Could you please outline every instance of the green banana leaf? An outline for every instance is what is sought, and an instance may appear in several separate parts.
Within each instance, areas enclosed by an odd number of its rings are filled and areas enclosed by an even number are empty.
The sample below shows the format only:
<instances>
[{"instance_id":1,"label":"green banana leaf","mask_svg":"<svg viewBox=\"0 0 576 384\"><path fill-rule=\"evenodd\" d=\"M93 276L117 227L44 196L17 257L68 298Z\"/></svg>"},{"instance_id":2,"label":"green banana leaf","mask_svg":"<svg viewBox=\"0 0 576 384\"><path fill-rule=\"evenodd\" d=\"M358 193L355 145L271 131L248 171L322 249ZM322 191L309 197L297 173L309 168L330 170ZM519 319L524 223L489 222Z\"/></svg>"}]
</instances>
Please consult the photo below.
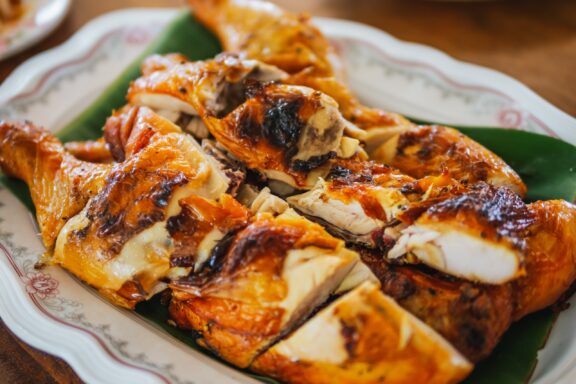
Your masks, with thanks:
<instances>
[{"instance_id":1,"label":"green banana leaf","mask_svg":"<svg viewBox=\"0 0 576 384\"><path fill-rule=\"evenodd\" d=\"M518 171L529 187L528 200L547 199L563 199L574 202L576 195L576 147L550 137L520 131L489 128L472 128L460 127L462 131L499 155ZM201 59L211 57L220 51L218 41L187 12L183 12L172 22L139 59L111 84L96 102L57 134L62 141L91 139L101 136L101 128L113 109L123 106L128 84L139 75L139 64L145 56L154 53L180 52L192 59ZM500 384L525 383L529 378L537 362L537 352L544 344L554 322L555 314L549 309L529 316L513 325L490 357L478 365L466 383L483 383ZM210 354L197 345L194 333L182 331L168 325L168 312L157 297L150 301L139 305L136 311L142 316L155 323L172 335L195 349ZM34 209L25 184L1 175L0 181L25 203L30 210ZM268 384L276 381L246 372L245 373Z\"/></svg>"}]
</instances>

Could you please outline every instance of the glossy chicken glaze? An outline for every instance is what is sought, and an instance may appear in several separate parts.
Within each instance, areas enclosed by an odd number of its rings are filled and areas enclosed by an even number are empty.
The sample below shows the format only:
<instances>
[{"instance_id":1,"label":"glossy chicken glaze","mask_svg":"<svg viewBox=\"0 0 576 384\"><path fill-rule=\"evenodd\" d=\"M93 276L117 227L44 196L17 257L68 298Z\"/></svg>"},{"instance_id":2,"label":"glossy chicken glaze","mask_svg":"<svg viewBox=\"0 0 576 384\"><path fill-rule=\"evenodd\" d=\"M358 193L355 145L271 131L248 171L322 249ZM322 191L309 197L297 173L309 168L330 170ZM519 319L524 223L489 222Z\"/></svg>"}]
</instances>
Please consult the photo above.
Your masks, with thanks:
<instances>
[{"instance_id":1,"label":"glossy chicken glaze","mask_svg":"<svg viewBox=\"0 0 576 384\"><path fill-rule=\"evenodd\" d=\"M453 129L442 128L418 127L402 116L364 106L354 97L341 80L341 64L334 58L333 49L325 36L304 17L289 13L269 3L251 0L189 0L195 16L217 35L226 51L237 53L243 58L254 59L277 66L290 75L281 81L287 84L303 85L324 93L336 100L343 116L362 130L355 132L354 137L364 142L373 159L395 166L408 175L419 178L425 175L439 175L445 168L450 171L453 178L463 182L486 181L493 184L507 186L523 195L526 191L526 187L516 173L495 155L472 140L456 133ZM406 141L411 142L418 138L418 148L411 144L409 148L405 148ZM286 44L298 36L299 44ZM308 58L303 66L300 53ZM265 21L266 27L260 29L259 21Z\"/></svg>"}]
</instances>

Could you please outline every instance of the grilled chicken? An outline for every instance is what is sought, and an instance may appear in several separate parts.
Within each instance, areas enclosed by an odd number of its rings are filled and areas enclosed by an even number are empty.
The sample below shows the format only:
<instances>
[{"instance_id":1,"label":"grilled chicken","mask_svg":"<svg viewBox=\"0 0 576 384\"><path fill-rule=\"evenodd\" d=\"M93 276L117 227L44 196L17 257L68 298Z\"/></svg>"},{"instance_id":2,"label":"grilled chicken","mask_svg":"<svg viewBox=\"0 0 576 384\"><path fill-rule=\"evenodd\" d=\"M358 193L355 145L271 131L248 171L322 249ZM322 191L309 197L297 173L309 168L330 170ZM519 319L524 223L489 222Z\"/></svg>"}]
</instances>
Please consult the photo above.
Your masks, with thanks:
<instances>
[{"instance_id":1,"label":"grilled chicken","mask_svg":"<svg viewBox=\"0 0 576 384\"><path fill-rule=\"evenodd\" d=\"M471 184L482 181L498 186L505 186L522 196L526 193L526 187L516 172L501 159L493 153L471 139L454 129L440 126L419 126L403 132L395 134L388 139L371 154L373 159L398 168L407 174L417 178L440 173L444 169L448 171L452 177L466 184Z\"/></svg>"},{"instance_id":2,"label":"grilled chicken","mask_svg":"<svg viewBox=\"0 0 576 384\"><path fill-rule=\"evenodd\" d=\"M53 248L55 240L66 221L82 210L90 198L103 188L106 176L110 171L110 166L80 161L65 151L61 143L47 131L29 122L16 123L0 122L0 164L2 171L8 175L21 179L29 186L32 200L36 208L36 214L44 245L49 251Z\"/></svg>"},{"instance_id":3,"label":"grilled chicken","mask_svg":"<svg viewBox=\"0 0 576 384\"><path fill-rule=\"evenodd\" d=\"M529 230L530 234L526 239L525 276L514 282L517 300L514 318L519 319L530 313L540 310L554 304L571 292L576 280L576 206L567 202L558 200L540 201L527 205L534 221Z\"/></svg>"},{"instance_id":4,"label":"grilled chicken","mask_svg":"<svg viewBox=\"0 0 576 384\"><path fill-rule=\"evenodd\" d=\"M276 217L267 213L258 213L248 226L219 243L201 270L172 284L173 294L170 310L173 319L181 327L201 332L201 343L226 360L240 367L247 367L256 356L299 323L330 295L358 260L358 254L345 248L343 242L330 236L319 226L289 210Z\"/></svg>"},{"instance_id":5,"label":"grilled chicken","mask_svg":"<svg viewBox=\"0 0 576 384\"><path fill-rule=\"evenodd\" d=\"M436 273L428 269L392 264L373 250L359 249L363 261L380 281L382 291L397 301L399 305L417 317L444 337L461 353L472 362L478 362L490 354L512 322L515 303L514 291L512 284L494 285L477 284Z\"/></svg>"},{"instance_id":6,"label":"grilled chicken","mask_svg":"<svg viewBox=\"0 0 576 384\"><path fill-rule=\"evenodd\" d=\"M278 67L291 75L284 80L289 84L305 86L318 90L333 97L338 103L344 116L355 124L362 128L381 127L395 127L408 125L408 121L402 116L365 107L352 95L339 79L343 77L341 64L331 44L316 27L312 25L307 15L295 15L285 11L271 3L262 1L222 0L188 0L196 17L218 36L226 52L238 53L243 59L255 59Z\"/></svg>"},{"instance_id":7,"label":"grilled chicken","mask_svg":"<svg viewBox=\"0 0 576 384\"><path fill-rule=\"evenodd\" d=\"M340 71L333 64L333 51L328 40L305 18L296 16L269 3L257 0L189 0L195 16L218 36L226 51L234 52L245 58L254 59L276 66L290 74L281 81L288 84L310 87L331 96L338 104L343 117L365 131L356 132L354 137L361 140L366 144L368 152L376 160L395 166L408 175L418 178L428 175L440 175L444 168L454 172L453 177L463 182L485 181L498 186L506 186L522 195L526 192L526 187L516 173L497 156L477 143L452 129L441 127L419 127L411 124L404 116L366 107L358 101L335 74Z\"/></svg>"},{"instance_id":8,"label":"grilled chicken","mask_svg":"<svg viewBox=\"0 0 576 384\"><path fill-rule=\"evenodd\" d=\"M181 211L180 200L191 195L217 199L228 189L227 180L201 151L200 146L188 136L182 134L178 127L144 108L132 108L134 116L124 151L127 160L112 165L96 164L79 161L64 151L62 145L49 133L30 125L2 125L1 165L4 171L25 181L31 188L44 240L50 251L56 238L51 257L45 261L62 266L98 289L114 303L129 307L153 294L160 280L171 275L190 271L171 264L170 258L175 246L166 222Z\"/></svg>"},{"instance_id":9,"label":"grilled chicken","mask_svg":"<svg viewBox=\"0 0 576 384\"><path fill-rule=\"evenodd\" d=\"M159 70L137 80L129 92L129 99L134 103L149 103L149 98L164 97L166 92L179 103L185 103L200 115L209 130L221 146L249 167L255 169L273 180L278 180L298 189L314 189L306 194L292 197L289 201L306 214L317 217L334 229L353 236L358 240L368 244L380 241L380 233L400 218L398 213L408 208L410 201L406 196L407 184L414 181L408 177L386 169L375 180L356 182L342 186L333 182L329 186L317 179L327 175L334 157L340 163L345 156L355 156L355 149L343 155L344 134L347 125L332 99L308 88L262 83L261 78L281 78L267 74L268 69L256 63L239 60L233 56L224 55L212 61L173 65L166 70ZM522 271L521 251L506 248L480 238L482 230L473 235L457 229L459 223L443 220L446 235L440 236L438 231L425 233L419 232L421 225L412 225L403 235L391 254L394 259L405 254L416 255L419 260L450 274L487 283L502 283L517 277ZM445 197L444 186L423 191L428 204L433 201L438 188ZM426 245L425 250L413 250L412 242L429 243L433 240L440 243L440 248ZM471 245L475 251L460 255L462 248L455 247L455 243ZM492 259L474 257L491 250ZM493 262L499 263L498 273L493 273ZM422 210L422 200L415 205Z\"/></svg>"},{"instance_id":10,"label":"grilled chicken","mask_svg":"<svg viewBox=\"0 0 576 384\"><path fill-rule=\"evenodd\" d=\"M411 225L401 231L401 235L386 257L393 259L405 256L406 262L421 262L441 271L470 280L494 284L500 284L511 280L524 274L524 256L526 252L526 239L530 226L536 221L534 216L518 195L503 187L498 188L485 183L478 183L469 188L466 192L433 205Z\"/></svg>"},{"instance_id":11,"label":"grilled chicken","mask_svg":"<svg viewBox=\"0 0 576 384\"><path fill-rule=\"evenodd\" d=\"M333 48L316 27L309 22L309 17L302 15L297 16L286 12L271 3L262 1L222 0L189 0L189 4L193 7L195 16L200 20L219 37L225 51L241 53L243 57L249 59L256 58L262 61L278 67L290 73L296 73L311 67L315 76L332 76L337 75L339 64L337 56Z\"/></svg>"},{"instance_id":12,"label":"grilled chicken","mask_svg":"<svg viewBox=\"0 0 576 384\"><path fill-rule=\"evenodd\" d=\"M252 365L253 370L275 377L283 382L298 384L311 383L346 383L355 384L382 383L458 383L471 371L472 365L433 330L401 308L396 302L382 293L376 284L364 283L323 309L293 333L260 356Z\"/></svg>"},{"instance_id":13,"label":"grilled chicken","mask_svg":"<svg viewBox=\"0 0 576 384\"><path fill-rule=\"evenodd\" d=\"M175 65L167 70L156 71L135 81L130 90L128 98L132 104L143 105L158 109L171 109L184 113L199 115L209 131L225 149L248 166L261 172L270 179L281 181L295 188L310 188L319 176L326 172L325 164L334 156L351 157L358 152L358 141L343 135L349 124L341 115L333 99L309 88L283 85L268 81L282 79L282 73L253 61L240 60L233 56L223 55L211 61Z\"/></svg>"},{"instance_id":14,"label":"grilled chicken","mask_svg":"<svg viewBox=\"0 0 576 384\"><path fill-rule=\"evenodd\" d=\"M394 168L373 162L350 160L348 161L337 161L330 170L326 179L319 180L313 189L307 192L291 196L287 200L291 205L311 218L319 221L332 231L350 242L362 244L374 248L380 248L387 251L389 242L385 240L384 229L399 225L399 220L409 223L427 207L443 197L447 198L463 191L463 186L448 177L433 177L417 180L403 174Z\"/></svg>"}]
</instances>

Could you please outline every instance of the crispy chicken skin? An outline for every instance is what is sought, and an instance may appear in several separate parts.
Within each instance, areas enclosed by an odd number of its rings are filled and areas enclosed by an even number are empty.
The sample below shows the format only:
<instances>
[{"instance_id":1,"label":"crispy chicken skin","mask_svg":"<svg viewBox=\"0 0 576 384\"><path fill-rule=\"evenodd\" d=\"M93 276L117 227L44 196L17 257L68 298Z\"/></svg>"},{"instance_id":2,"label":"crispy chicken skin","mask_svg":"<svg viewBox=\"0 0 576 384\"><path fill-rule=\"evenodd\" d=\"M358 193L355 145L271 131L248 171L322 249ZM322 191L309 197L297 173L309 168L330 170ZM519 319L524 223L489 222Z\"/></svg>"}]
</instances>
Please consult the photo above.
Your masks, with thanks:
<instances>
[{"instance_id":1,"label":"crispy chicken skin","mask_svg":"<svg viewBox=\"0 0 576 384\"><path fill-rule=\"evenodd\" d=\"M535 218L535 222L530 228L531 235L526 239L527 254L525 261L526 275L514 282L518 296L516 309L514 315L515 319L519 319L530 313L543 309L558 302L563 296L574 284L576 280L576 206L565 201L557 200L550 201L538 201L527 206Z\"/></svg>"},{"instance_id":2,"label":"crispy chicken skin","mask_svg":"<svg viewBox=\"0 0 576 384\"><path fill-rule=\"evenodd\" d=\"M248 226L219 243L203 267L197 272L172 284L173 296L170 306L171 316L180 327L198 331L201 335L201 343L224 359L240 367L247 367L256 356L303 319L327 298L357 261L358 255L344 247L344 243L328 235L322 228L291 212L286 212L277 217L265 213L257 215Z\"/></svg>"},{"instance_id":3,"label":"crispy chicken skin","mask_svg":"<svg viewBox=\"0 0 576 384\"><path fill-rule=\"evenodd\" d=\"M529 233L528 229L535 221L535 217L518 195L503 187L497 187L484 183L478 183L468 188L465 192L439 202L431 206L407 228L401 230L401 234L393 248L389 252L387 257L391 259L400 259L409 262L421 262L446 273L471 280L494 284L500 284L524 275L524 259L526 252L526 238Z\"/></svg>"},{"instance_id":4,"label":"crispy chicken skin","mask_svg":"<svg viewBox=\"0 0 576 384\"><path fill-rule=\"evenodd\" d=\"M113 161L113 157L107 144L104 138L98 138L100 139L87 141L74 141L65 143L64 147L66 151L78 159L84 161L95 163L109 163Z\"/></svg>"},{"instance_id":5,"label":"crispy chicken skin","mask_svg":"<svg viewBox=\"0 0 576 384\"><path fill-rule=\"evenodd\" d=\"M394 136L372 153L372 158L398 168L410 175L417 178L441 173L443 169L447 169L452 177L466 184L473 184L480 181L484 181L497 186L505 186L522 196L526 193L526 187L516 172L501 159L493 153L455 129L439 126L419 126Z\"/></svg>"},{"instance_id":6,"label":"crispy chicken skin","mask_svg":"<svg viewBox=\"0 0 576 384\"><path fill-rule=\"evenodd\" d=\"M188 273L186 268L180 270L181 263L172 264L171 256L179 242L172 241L167 221L181 212L180 200L191 195L217 199L228 187L211 165L207 158L191 140L183 135L178 128L145 108L136 108L132 129L124 149L126 160L113 165L101 189L87 204L82 212L69 220L60 233L50 262L62 266L98 289L114 303L131 308L139 301L146 299L155 289L160 280L171 274Z\"/></svg>"},{"instance_id":7,"label":"crispy chicken skin","mask_svg":"<svg viewBox=\"0 0 576 384\"><path fill-rule=\"evenodd\" d=\"M293 333L260 356L251 367L256 371L264 373L290 384L319 383L375 384L380 383L457 383L471 372L472 365L451 346L426 325L404 310L390 298L383 294L374 283L364 283L323 309Z\"/></svg>"},{"instance_id":8,"label":"crispy chicken skin","mask_svg":"<svg viewBox=\"0 0 576 384\"><path fill-rule=\"evenodd\" d=\"M291 86L268 82L282 78L282 74L257 62L242 60L230 55L220 55L215 60L175 65L166 70L156 71L135 81L129 91L128 98L131 103L161 109L171 108L180 112L200 115L208 130L223 147L234 156L244 162L250 168L257 169L269 178L282 181L296 188L310 188L325 169L324 165L335 156L350 157L357 153L358 141L351 138L344 138L344 132L350 124L343 119L334 100L320 92L304 87Z\"/></svg>"},{"instance_id":9,"label":"crispy chicken skin","mask_svg":"<svg viewBox=\"0 0 576 384\"><path fill-rule=\"evenodd\" d=\"M14 123L0 122L0 168L8 175L21 179L29 186L44 244L48 250L52 249L57 236L67 220L82 210L89 199L93 196L103 187L105 178L110 170L110 166L80 161L65 151L63 145L52 135L47 131L29 122Z\"/></svg>"},{"instance_id":10,"label":"crispy chicken skin","mask_svg":"<svg viewBox=\"0 0 576 384\"><path fill-rule=\"evenodd\" d=\"M240 54L242 58L255 59L278 67L291 75L284 81L288 84L305 86L321 91L336 99L344 116L362 129L373 127L395 127L407 125L408 121L399 115L365 107L351 94L338 78L342 77L341 65L334 49L329 42L316 27L311 24L308 16L291 14L268 2L260 1L226 0L189 0L195 16L218 36L225 51Z\"/></svg>"},{"instance_id":11,"label":"crispy chicken skin","mask_svg":"<svg viewBox=\"0 0 576 384\"><path fill-rule=\"evenodd\" d=\"M336 100L344 118L366 131L357 133L355 137L366 143L370 156L375 150L374 159L395 166L408 175L419 178L425 175L438 175L445 167L455 170L454 178L465 182L486 181L493 184L507 186L523 196L527 189L516 173L498 157L477 143L452 129L421 127L416 126L400 115L366 107L359 102L335 74L339 67L331 67L333 54L329 41L306 18L302 19L267 2L255 0L189 0L195 16L218 36L225 49L239 54L244 58L259 60L265 63L277 66L291 75L281 81L287 84L306 86L325 93ZM291 36L299 30L300 39L308 39L304 49L285 36ZM409 149L403 146L406 141L410 143L416 139L421 142L417 147L411 144ZM294 55L300 49L302 54L313 59L302 62L300 54ZM261 27L261 20L269 27Z\"/></svg>"},{"instance_id":12,"label":"crispy chicken skin","mask_svg":"<svg viewBox=\"0 0 576 384\"><path fill-rule=\"evenodd\" d=\"M280 68L290 73L295 73L307 68L312 68L314 76L335 76L339 65L334 49L315 26L311 24L308 16L291 14L269 2L259 1L229 0L188 0L194 11L194 15L218 36L225 51L230 52L241 53L243 58L257 59Z\"/></svg>"}]
</instances>

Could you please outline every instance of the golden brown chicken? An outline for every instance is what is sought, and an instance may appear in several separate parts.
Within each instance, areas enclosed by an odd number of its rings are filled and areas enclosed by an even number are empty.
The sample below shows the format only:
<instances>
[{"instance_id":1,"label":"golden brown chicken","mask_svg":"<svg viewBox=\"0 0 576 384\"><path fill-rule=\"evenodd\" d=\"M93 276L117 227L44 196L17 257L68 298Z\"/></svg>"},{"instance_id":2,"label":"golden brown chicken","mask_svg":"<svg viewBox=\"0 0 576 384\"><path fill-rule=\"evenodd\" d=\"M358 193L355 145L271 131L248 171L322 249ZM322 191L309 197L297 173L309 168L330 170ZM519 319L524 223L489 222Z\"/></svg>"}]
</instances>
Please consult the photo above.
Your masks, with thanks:
<instances>
[{"instance_id":1,"label":"golden brown chicken","mask_svg":"<svg viewBox=\"0 0 576 384\"><path fill-rule=\"evenodd\" d=\"M453 128L438 126L419 126L403 132L394 134L373 152L371 156L375 161L379 161L393 166L414 177L419 178L429 175L437 174L443 170L449 171L450 176L465 184L472 184L482 181L498 186L505 186L522 196L527 192L526 187L515 171L496 155L468 137Z\"/></svg>"},{"instance_id":2,"label":"golden brown chicken","mask_svg":"<svg viewBox=\"0 0 576 384\"><path fill-rule=\"evenodd\" d=\"M398 384L421 383L457 383L469 374L472 367L470 363L426 325L404 310L393 300L382 293L376 284L364 283L323 309L297 330L256 359L252 366L255 371L267 374L284 382L297 384L314 383L322 384L337 383L372 384L384 382Z\"/></svg>"},{"instance_id":3,"label":"golden brown chicken","mask_svg":"<svg viewBox=\"0 0 576 384\"><path fill-rule=\"evenodd\" d=\"M330 236L319 226L290 211L275 217L269 214L258 214L247 227L232 235L220 243L200 270L189 277L172 284L173 296L170 309L172 317L180 327L197 330L201 333L201 343L225 359L241 367L247 367L256 356L299 323L319 305L324 302L358 260L357 254L346 249L343 242Z\"/></svg>"},{"instance_id":4,"label":"golden brown chicken","mask_svg":"<svg viewBox=\"0 0 576 384\"><path fill-rule=\"evenodd\" d=\"M525 258L526 275L514 282L517 299L514 318L519 319L530 313L540 310L554 304L571 292L576 280L576 206L565 201L558 200L540 201L527 205L535 220L529 229L530 234L526 239L527 254Z\"/></svg>"},{"instance_id":5,"label":"golden brown chicken","mask_svg":"<svg viewBox=\"0 0 576 384\"><path fill-rule=\"evenodd\" d=\"M307 68L312 68L314 76L333 76L337 74L338 62L334 49L326 40L317 28L309 22L309 17L305 15L295 15L288 13L271 3L262 1L196 0L190 0L189 4L193 7L195 16L217 34L225 51L242 53L243 57L251 59L256 58L264 62L278 67L290 73L296 73ZM253 36L256 31L258 36Z\"/></svg>"},{"instance_id":6,"label":"golden brown chicken","mask_svg":"<svg viewBox=\"0 0 576 384\"><path fill-rule=\"evenodd\" d=\"M281 181L295 188L310 188L320 176L326 173L328 160L335 157L350 157L358 153L358 141L344 136L344 132L350 125L340 114L336 104L330 97L309 88L283 85L269 82L282 78L284 74L273 68L254 61L239 60L236 56L222 55L214 60L174 65L166 70L159 70L136 80L129 90L128 99L131 104L143 105L160 110L170 109L177 112L200 116L208 130L225 149L248 166L259 171L269 178Z\"/></svg>"},{"instance_id":7,"label":"golden brown chicken","mask_svg":"<svg viewBox=\"0 0 576 384\"><path fill-rule=\"evenodd\" d=\"M449 274L470 280L494 284L501 284L525 274L524 261L527 251L526 239L529 234L529 229L536 221L532 212L519 197L508 189L503 187L498 188L485 183L477 183L463 193L434 204L410 225L401 230L395 244L387 254L388 258L409 262L422 263Z\"/></svg>"},{"instance_id":8,"label":"golden brown chicken","mask_svg":"<svg viewBox=\"0 0 576 384\"><path fill-rule=\"evenodd\" d=\"M238 53L244 58L254 59L276 66L290 74L280 80L284 83L309 87L331 96L338 104L344 118L365 131L356 133L354 137L366 143L369 155L374 153L374 159L393 165L408 175L419 178L425 175L439 175L446 169L454 172L453 177L463 182L483 181L508 187L522 195L527 191L520 177L498 157L477 143L452 129L442 128L419 127L412 124L405 118L399 115L363 106L335 75L338 67L329 68L334 62L332 49L328 40L308 20L289 13L265 1L253 0L189 0L195 16L217 35L226 51ZM292 39L286 37L294 35L298 31L301 44L292 44ZM314 59L301 61L299 51Z\"/></svg>"},{"instance_id":9,"label":"golden brown chicken","mask_svg":"<svg viewBox=\"0 0 576 384\"><path fill-rule=\"evenodd\" d=\"M468 359L475 363L485 358L490 354L512 322L515 299L512 284L496 285L478 284L435 273L428 269L392 264L384 259L380 254L372 250L360 249L362 260L378 278L383 292L396 300L398 304L417 317L444 337L461 353Z\"/></svg>"},{"instance_id":10,"label":"golden brown chicken","mask_svg":"<svg viewBox=\"0 0 576 384\"><path fill-rule=\"evenodd\" d=\"M339 104L344 116L355 124L364 129L376 126L381 127L394 127L407 125L408 121L402 116L365 107L352 95L339 79L342 75L341 64L331 44L310 21L308 16L289 13L269 2L262 1L224 0L188 0L196 17L218 36L226 52L239 53L242 58L255 59L282 69L291 76L284 80L290 84L307 86L332 96Z\"/></svg>"},{"instance_id":11,"label":"golden brown chicken","mask_svg":"<svg viewBox=\"0 0 576 384\"><path fill-rule=\"evenodd\" d=\"M104 138L100 138L96 140L86 141L72 141L64 144L64 149L70 154L79 160L96 163L109 163L113 161L113 157L110 151L109 147Z\"/></svg>"},{"instance_id":12,"label":"golden brown chicken","mask_svg":"<svg viewBox=\"0 0 576 384\"><path fill-rule=\"evenodd\" d=\"M144 108L133 108L134 117L125 149L126 161L112 165L94 164L77 160L63 150L62 145L49 133L29 125L2 125L0 154L2 169L12 175L22 178L31 188L43 236L48 247L57 237L53 252L46 262L63 266L81 279L97 288L114 303L129 307L153 294L162 279L170 275L187 274L189 269L172 265L170 259L174 246L167 225L167 220L180 212L179 200L190 195L218 198L227 190L227 179L215 169L196 143L188 136L183 135L178 127Z\"/></svg>"},{"instance_id":13,"label":"golden brown chicken","mask_svg":"<svg viewBox=\"0 0 576 384\"><path fill-rule=\"evenodd\" d=\"M61 143L47 131L29 122L14 123L0 122L0 168L8 175L21 179L29 186L32 199L35 206L37 219L44 244L48 250L52 249L57 236L64 225L68 220L82 210L90 198L103 188L106 176L110 171L110 167L106 165L98 165L86 162L80 161L65 151Z\"/></svg>"}]
</instances>

